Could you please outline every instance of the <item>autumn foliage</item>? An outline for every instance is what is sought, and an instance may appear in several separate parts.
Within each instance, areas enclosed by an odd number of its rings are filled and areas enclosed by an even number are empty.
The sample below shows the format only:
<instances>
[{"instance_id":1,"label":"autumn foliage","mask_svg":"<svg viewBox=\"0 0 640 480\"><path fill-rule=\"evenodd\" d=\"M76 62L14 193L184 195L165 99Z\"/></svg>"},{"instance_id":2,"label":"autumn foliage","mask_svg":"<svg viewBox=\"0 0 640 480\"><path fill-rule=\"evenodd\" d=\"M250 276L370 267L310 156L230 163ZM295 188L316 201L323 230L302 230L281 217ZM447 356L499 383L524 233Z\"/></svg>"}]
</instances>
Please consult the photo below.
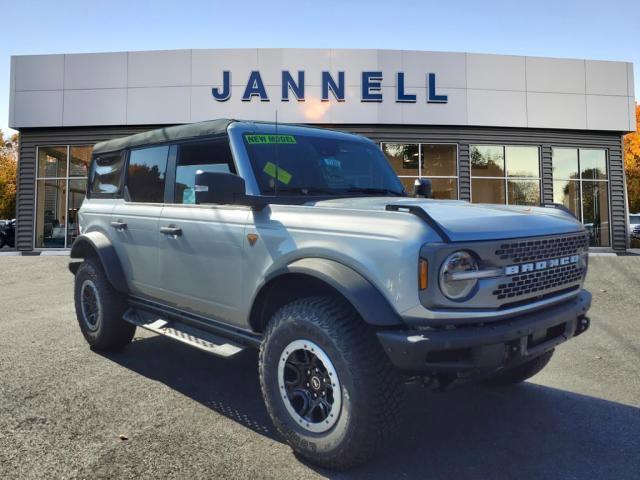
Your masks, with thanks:
<instances>
[{"instance_id":1,"label":"autumn foliage","mask_svg":"<svg viewBox=\"0 0 640 480\"><path fill-rule=\"evenodd\" d=\"M640 104L636 106L636 131L625 136L624 139L624 159L627 183L627 187L629 203L629 211L632 213L640 213Z\"/></svg>"},{"instance_id":2,"label":"autumn foliage","mask_svg":"<svg viewBox=\"0 0 640 480\"><path fill-rule=\"evenodd\" d=\"M15 218L16 202L17 176L17 159L18 135L16 134L6 140L1 130L0 132L0 219L10 219Z\"/></svg>"}]
</instances>

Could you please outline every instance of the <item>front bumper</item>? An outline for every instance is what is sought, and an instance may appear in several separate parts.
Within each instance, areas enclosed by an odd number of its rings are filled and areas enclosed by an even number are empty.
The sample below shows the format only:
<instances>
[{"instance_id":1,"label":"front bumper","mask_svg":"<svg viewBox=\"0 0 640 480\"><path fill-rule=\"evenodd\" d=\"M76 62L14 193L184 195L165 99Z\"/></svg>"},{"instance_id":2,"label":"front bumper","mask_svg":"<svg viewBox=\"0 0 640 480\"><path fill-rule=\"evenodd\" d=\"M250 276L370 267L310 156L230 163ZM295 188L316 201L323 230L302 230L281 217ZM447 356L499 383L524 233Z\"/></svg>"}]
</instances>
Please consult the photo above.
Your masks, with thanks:
<instances>
[{"instance_id":1,"label":"front bumper","mask_svg":"<svg viewBox=\"0 0 640 480\"><path fill-rule=\"evenodd\" d=\"M570 300L545 309L532 312L506 320L447 329L379 331L377 335L385 351L394 365L403 371L427 374L488 372L501 367L519 363L549 350L588 329L590 320L585 316L591 304L591 293L582 289L577 296Z\"/></svg>"}]
</instances>

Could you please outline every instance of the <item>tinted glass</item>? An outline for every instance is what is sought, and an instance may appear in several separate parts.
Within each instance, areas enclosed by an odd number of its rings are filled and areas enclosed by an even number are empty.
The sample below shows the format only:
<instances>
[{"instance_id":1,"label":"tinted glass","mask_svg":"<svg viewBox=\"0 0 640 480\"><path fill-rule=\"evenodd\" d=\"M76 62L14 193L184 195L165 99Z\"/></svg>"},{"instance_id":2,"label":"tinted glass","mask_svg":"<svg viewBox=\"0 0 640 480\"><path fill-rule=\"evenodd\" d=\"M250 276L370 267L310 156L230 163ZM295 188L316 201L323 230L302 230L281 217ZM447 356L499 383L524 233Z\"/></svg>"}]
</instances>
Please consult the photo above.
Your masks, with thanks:
<instances>
[{"instance_id":1,"label":"tinted glass","mask_svg":"<svg viewBox=\"0 0 640 480\"><path fill-rule=\"evenodd\" d=\"M476 178L472 180L472 203L479 203L505 204L505 184L503 179L486 179Z\"/></svg>"},{"instance_id":2,"label":"tinted glass","mask_svg":"<svg viewBox=\"0 0 640 480\"><path fill-rule=\"evenodd\" d=\"M553 179L578 179L578 149L560 148L553 148L552 157Z\"/></svg>"},{"instance_id":3,"label":"tinted glass","mask_svg":"<svg viewBox=\"0 0 640 480\"><path fill-rule=\"evenodd\" d=\"M508 204L513 205L528 205L532 206L536 205L540 205L540 180L515 180L509 179L507 183L508 195Z\"/></svg>"},{"instance_id":4,"label":"tinted glass","mask_svg":"<svg viewBox=\"0 0 640 480\"><path fill-rule=\"evenodd\" d=\"M457 147L453 145L424 144L422 147L423 162L422 167L422 176L457 176Z\"/></svg>"},{"instance_id":5,"label":"tinted glass","mask_svg":"<svg viewBox=\"0 0 640 480\"><path fill-rule=\"evenodd\" d=\"M608 192L607 182L582 182L583 222L589 233L590 241L590 246L609 246Z\"/></svg>"},{"instance_id":6,"label":"tinted glass","mask_svg":"<svg viewBox=\"0 0 640 480\"><path fill-rule=\"evenodd\" d=\"M228 143L224 141L215 142L183 145L180 148L176 171L175 202L185 204L195 204L195 175L197 171L236 173Z\"/></svg>"},{"instance_id":7,"label":"tinted glass","mask_svg":"<svg viewBox=\"0 0 640 480\"><path fill-rule=\"evenodd\" d=\"M439 199L457 199L457 179L431 178L432 186L432 198Z\"/></svg>"},{"instance_id":8,"label":"tinted glass","mask_svg":"<svg viewBox=\"0 0 640 480\"><path fill-rule=\"evenodd\" d=\"M37 203L36 226L36 248L65 248L66 204L66 180L37 180Z\"/></svg>"},{"instance_id":9,"label":"tinted glass","mask_svg":"<svg viewBox=\"0 0 640 480\"><path fill-rule=\"evenodd\" d=\"M119 153L96 157L92 165L91 182L90 190L91 194L106 196L107 195L115 195L119 193L123 171L123 155Z\"/></svg>"},{"instance_id":10,"label":"tinted glass","mask_svg":"<svg viewBox=\"0 0 640 480\"><path fill-rule=\"evenodd\" d=\"M540 173L539 150L537 147L522 146L507 146L505 149L505 159L507 170L507 176L514 177L525 177L540 178Z\"/></svg>"},{"instance_id":11,"label":"tinted glass","mask_svg":"<svg viewBox=\"0 0 640 480\"><path fill-rule=\"evenodd\" d=\"M472 176L495 177L499 177L504 176L504 148L501 146L483 146L471 145L470 150Z\"/></svg>"},{"instance_id":12,"label":"tinted glass","mask_svg":"<svg viewBox=\"0 0 640 480\"><path fill-rule=\"evenodd\" d=\"M553 181L553 202L561 204L567 208L579 219L581 215L580 208L580 182L578 181L564 180L566 181Z\"/></svg>"},{"instance_id":13,"label":"tinted glass","mask_svg":"<svg viewBox=\"0 0 640 480\"><path fill-rule=\"evenodd\" d=\"M78 212L84 199L87 185L86 179L71 179L69 182L67 217L67 247L70 247L80 233L79 231Z\"/></svg>"},{"instance_id":14,"label":"tinted glass","mask_svg":"<svg viewBox=\"0 0 640 480\"><path fill-rule=\"evenodd\" d=\"M135 202L163 203L164 197L165 176L169 146L161 146L136 150L132 150L130 154L127 179L127 187L130 201Z\"/></svg>"},{"instance_id":15,"label":"tinted glass","mask_svg":"<svg viewBox=\"0 0 640 480\"><path fill-rule=\"evenodd\" d=\"M70 149L69 177L86 177L91 158L93 146L72 146Z\"/></svg>"},{"instance_id":16,"label":"tinted glass","mask_svg":"<svg viewBox=\"0 0 640 480\"><path fill-rule=\"evenodd\" d=\"M379 148L375 145L368 142L355 140L345 140L331 137L304 135L281 135L277 143L271 143L272 135L245 135L245 144L260 191L265 194L273 194L277 192L283 194L342 194L347 193L362 194L365 188L373 195L372 189L402 193L402 186Z\"/></svg>"},{"instance_id":17,"label":"tinted glass","mask_svg":"<svg viewBox=\"0 0 640 480\"><path fill-rule=\"evenodd\" d=\"M417 144L400 144L384 143L382 146L382 150L390 164L397 174L402 176L419 175L419 148Z\"/></svg>"},{"instance_id":18,"label":"tinted glass","mask_svg":"<svg viewBox=\"0 0 640 480\"><path fill-rule=\"evenodd\" d=\"M607 179L606 154L604 150L588 149L580 149L580 165L582 177L584 179Z\"/></svg>"},{"instance_id":19,"label":"tinted glass","mask_svg":"<svg viewBox=\"0 0 640 480\"><path fill-rule=\"evenodd\" d=\"M67 146L62 146L60 147L42 147L38 148L38 177L45 177L50 178L67 176Z\"/></svg>"}]
</instances>

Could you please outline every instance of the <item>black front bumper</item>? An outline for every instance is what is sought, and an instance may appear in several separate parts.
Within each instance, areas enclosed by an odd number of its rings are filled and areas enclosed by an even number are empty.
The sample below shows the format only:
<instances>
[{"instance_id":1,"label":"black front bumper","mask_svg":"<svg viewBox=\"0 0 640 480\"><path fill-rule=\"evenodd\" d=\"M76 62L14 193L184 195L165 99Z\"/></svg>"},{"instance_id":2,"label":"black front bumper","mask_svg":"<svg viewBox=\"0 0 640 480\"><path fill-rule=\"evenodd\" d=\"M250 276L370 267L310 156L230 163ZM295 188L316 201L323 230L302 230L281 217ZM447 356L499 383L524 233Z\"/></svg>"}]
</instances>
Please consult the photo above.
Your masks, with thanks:
<instances>
[{"instance_id":1,"label":"black front bumper","mask_svg":"<svg viewBox=\"0 0 640 480\"><path fill-rule=\"evenodd\" d=\"M589 320L586 315L591 303L591 294L583 289L574 299L548 308L505 320L483 324L445 329L379 331L377 335L385 351L394 365L403 371L429 374L491 371L504 366L518 363L534 357L587 330L589 326Z\"/></svg>"}]
</instances>

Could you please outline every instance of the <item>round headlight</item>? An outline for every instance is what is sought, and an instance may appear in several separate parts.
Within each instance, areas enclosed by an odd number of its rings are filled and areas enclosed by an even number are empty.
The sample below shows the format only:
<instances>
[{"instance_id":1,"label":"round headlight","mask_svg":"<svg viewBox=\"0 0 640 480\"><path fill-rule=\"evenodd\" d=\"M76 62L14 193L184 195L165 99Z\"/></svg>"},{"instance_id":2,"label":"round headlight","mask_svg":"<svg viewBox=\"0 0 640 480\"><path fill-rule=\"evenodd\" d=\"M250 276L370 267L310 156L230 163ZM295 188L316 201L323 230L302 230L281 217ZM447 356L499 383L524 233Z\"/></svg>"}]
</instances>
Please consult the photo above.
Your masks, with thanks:
<instances>
[{"instance_id":1,"label":"round headlight","mask_svg":"<svg viewBox=\"0 0 640 480\"><path fill-rule=\"evenodd\" d=\"M452 300L460 300L466 298L473 290L478 282L477 278L464 279L464 275L455 275L478 270L478 265L473 255L465 251L457 251L448 256L443 263L440 269L439 278L440 289L445 296Z\"/></svg>"}]
</instances>

